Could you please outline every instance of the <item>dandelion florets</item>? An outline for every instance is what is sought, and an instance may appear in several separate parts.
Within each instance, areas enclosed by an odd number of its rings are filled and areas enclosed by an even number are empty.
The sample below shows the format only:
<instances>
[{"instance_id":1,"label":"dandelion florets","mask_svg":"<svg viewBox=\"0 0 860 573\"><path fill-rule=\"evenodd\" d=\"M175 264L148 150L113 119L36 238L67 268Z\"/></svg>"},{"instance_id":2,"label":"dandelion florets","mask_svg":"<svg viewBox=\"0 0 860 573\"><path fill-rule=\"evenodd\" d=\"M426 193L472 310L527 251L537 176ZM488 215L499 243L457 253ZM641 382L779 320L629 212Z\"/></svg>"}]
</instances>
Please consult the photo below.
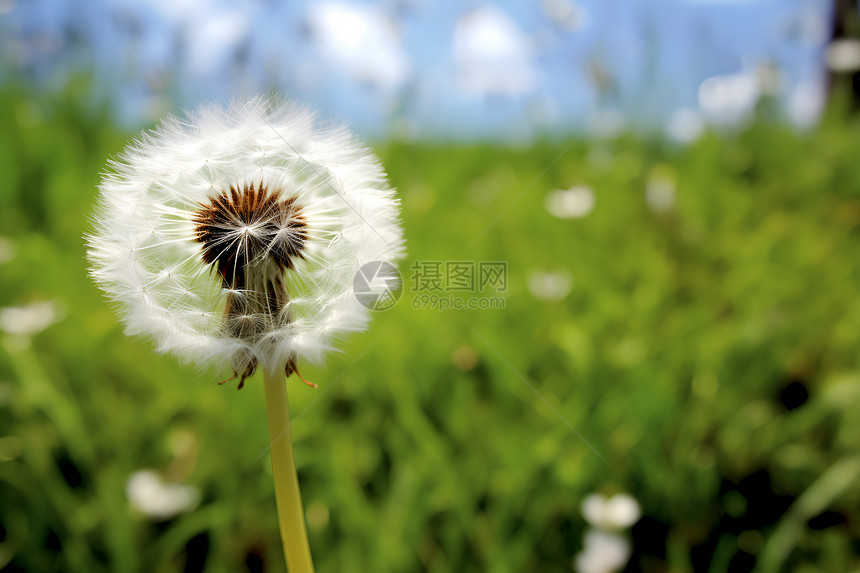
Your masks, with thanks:
<instances>
[{"instance_id":1,"label":"dandelion florets","mask_svg":"<svg viewBox=\"0 0 860 573\"><path fill-rule=\"evenodd\" d=\"M214 264L222 278L223 287L229 289L244 289L247 281L246 274L253 274L255 268L265 264L269 257L280 272L294 267L293 258L303 258L302 250L308 237L307 224L301 212L302 208L293 196L282 198L280 190L271 191L266 187L256 188L252 185L240 190L234 187L229 190L207 200L194 215L196 238L203 246L202 258L208 264Z\"/></svg>"},{"instance_id":2,"label":"dandelion florets","mask_svg":"<svg viewBox=\"0 0 860 573\"><path fill-rule=\"evenodd\" d=\"M365 328L370 313L352 294L352 279L361 265L373 261L394 261L404 254L398 201L375 157L344 129L324 127L308 111L260 98L226 108L204 107L182 119L172 117L128 146L102 180L94 230L87 238L92 276L118 306L129 333L152 336L160 349L202 366L229 368L242 382L260 366L294 372L299 357L318 362L341 334Z\"/></svg>"}]
</instances>

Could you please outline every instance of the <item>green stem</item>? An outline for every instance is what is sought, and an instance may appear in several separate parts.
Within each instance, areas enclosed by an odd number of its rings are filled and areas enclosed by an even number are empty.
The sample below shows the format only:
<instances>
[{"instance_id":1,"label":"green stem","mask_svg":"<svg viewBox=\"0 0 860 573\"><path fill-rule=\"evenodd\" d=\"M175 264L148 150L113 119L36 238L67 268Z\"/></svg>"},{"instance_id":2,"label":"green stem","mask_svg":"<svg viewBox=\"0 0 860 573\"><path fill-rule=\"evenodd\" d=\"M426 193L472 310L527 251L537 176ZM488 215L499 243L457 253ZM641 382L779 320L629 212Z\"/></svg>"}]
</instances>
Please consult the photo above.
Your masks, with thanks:
<instances>
[{"instance_id":1,"label":"green stem","mask_svg":"<svg viewBox=\"0 0 860 573\"><path fill-rule=\"evenodd\" d=\"M270 446L280 530L289 573L314 573L307 536L291 439L289 407L283 370L274 375L264 368L264 379Z\"/></svg>"}]
</instances>

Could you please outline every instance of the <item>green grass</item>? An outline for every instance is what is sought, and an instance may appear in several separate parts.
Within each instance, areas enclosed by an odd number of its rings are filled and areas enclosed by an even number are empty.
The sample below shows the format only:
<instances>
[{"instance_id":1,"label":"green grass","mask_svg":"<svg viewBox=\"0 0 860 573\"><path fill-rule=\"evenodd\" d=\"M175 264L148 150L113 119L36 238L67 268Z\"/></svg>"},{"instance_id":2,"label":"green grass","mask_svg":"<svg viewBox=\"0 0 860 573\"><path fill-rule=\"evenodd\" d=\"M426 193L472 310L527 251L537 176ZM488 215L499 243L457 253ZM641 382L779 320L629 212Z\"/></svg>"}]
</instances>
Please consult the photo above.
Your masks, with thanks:
<instances>
[{"instance_id":1,"label":"green grass","mask_svg":"<svg viewBox=\"0 0 860 573\"><path fill-rule=\"evenodd\" d=\"M384 144L376 148L403 200L409 257L402 267L407 286L396 308L377 315L369 332L353 336L324 367L302 369L321 389L290 382L295 448L317 571L569 571L586 527L578 506L592 491L628 491L642 503L644 518L633 530L633 570L661 571L792 570L841 572L856 568L860 529L860 352L860 145L856 123L837 118L804 137L777 126L759 125L733 138L709 136L685 149L628 136L612 142L576 142L554 163L569 142L541 143L523 151L490 146ZM0 266L0 307L48 299L62 306L65 318L30 340L0 334L0 566L12 571L194 571L283 570L267 444L261 376L239 390L154 353L146 340L128 338L86 275L83 241L100 171L128 138L102 113L81 108L71 96L35 96L8 89L0 95L0 234L12 241L18 254ZM510 280L503 310L441 311L414 309L408 269L414 260L507 260ZM147 466L202 489L201 507L166 523L152 523L130 511L124 485L131 473ZM548 190L580 183L595 189L596 209L581 220L556 220L543 207ZM526 288L530 272L565 268L573 275L573 291L561 302L539 302ZM677 182L677 206L672 213L655 214L645 203L645 183L655 171ZM805 389L809 399L790 411L782 402Z\"/></svg>"}]
</instances>

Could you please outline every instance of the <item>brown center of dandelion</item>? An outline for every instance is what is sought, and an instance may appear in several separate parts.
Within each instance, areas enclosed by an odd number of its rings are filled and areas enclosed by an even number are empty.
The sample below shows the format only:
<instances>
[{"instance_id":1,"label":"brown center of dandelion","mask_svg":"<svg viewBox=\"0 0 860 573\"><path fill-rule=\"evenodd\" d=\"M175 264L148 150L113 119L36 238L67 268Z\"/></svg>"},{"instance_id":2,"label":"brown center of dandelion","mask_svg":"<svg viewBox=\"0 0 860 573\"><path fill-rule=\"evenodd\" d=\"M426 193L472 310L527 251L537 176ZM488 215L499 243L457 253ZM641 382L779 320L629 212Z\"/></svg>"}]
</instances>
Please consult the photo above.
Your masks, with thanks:
<instances>
[{"instance_id":1,"label":"brown center of dandelion","mask_svg":"<svg viewBox=\"0 0 860 573\"><path fill-rule=\"evenodd\" d=\"M223 325L225 335L253 344L259 343L266 334L286 327L290 321L288 305L290 299L284 279L284 270L293 269L296 260L304 258L303 250L309 237L307 224L300 205L296 203L295 197L286 197L279 191L273 191L261 184L240 188L233 187L202 204L192 219L195 226L195 237L202 245L202 257L206 264L213 265L221 277L223 289L229 289ZM246 378L256 372L257 358L249 351L240 351L231 359L235 376L241 376L240 389ZM285 371L288 376L296 369L294 355L286 362Z\"/></svg>"},{"instance_id":2,"label":"brown center of dandelion","mask_svg":"<svg viewBox=\"0 0 860 573\"><path fill-rule=\"evenodd\" d=\"M247 274L271 261L281 270L292 269L297 258L303 258L302 250L308 238L307 224L302 212L302 207L296 203L295 197L283 197L279 191L271 191L261 184L246 186L241 190L233 187L208 200L193 217L197 241L203 244L203 260L208 264L213 264L221 276L224 288L238 290L246 289L249 285Z\"/></svg>"}]
</instances>

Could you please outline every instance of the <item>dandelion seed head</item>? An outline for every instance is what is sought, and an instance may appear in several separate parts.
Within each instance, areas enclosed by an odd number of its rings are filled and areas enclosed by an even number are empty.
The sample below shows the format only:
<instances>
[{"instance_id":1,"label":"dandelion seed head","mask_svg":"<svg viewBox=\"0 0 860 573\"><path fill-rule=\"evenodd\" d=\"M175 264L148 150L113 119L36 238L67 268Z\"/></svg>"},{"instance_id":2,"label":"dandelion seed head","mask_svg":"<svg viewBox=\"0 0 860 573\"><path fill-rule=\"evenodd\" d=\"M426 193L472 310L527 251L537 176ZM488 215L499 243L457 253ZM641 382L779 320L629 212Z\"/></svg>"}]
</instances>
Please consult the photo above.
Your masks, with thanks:
<instances>
[{"instance_id":1,"label":"dandelion seed head","mask_svg":"<svg viewBox=\"0 0 860 573\"><path fill-rule=\"evenodd\" d=\"M377 159L347 130L323 125L312 113L297 107L261 98L224 107L204 106L183 118L169 117L157 129L140 134L109 167L110 172L103 176L93 230L87 237L91 275L118 307L128 332L154 338L158 349L204 367L229 368L244 378L261 365L272 370L287 364L287 375L299 357L319 362L344 333L366 328L370 312L357 301L351 289L355 272L368 261L396 261L404 252L398 201Z\"/></svg>"}]
</instances>

